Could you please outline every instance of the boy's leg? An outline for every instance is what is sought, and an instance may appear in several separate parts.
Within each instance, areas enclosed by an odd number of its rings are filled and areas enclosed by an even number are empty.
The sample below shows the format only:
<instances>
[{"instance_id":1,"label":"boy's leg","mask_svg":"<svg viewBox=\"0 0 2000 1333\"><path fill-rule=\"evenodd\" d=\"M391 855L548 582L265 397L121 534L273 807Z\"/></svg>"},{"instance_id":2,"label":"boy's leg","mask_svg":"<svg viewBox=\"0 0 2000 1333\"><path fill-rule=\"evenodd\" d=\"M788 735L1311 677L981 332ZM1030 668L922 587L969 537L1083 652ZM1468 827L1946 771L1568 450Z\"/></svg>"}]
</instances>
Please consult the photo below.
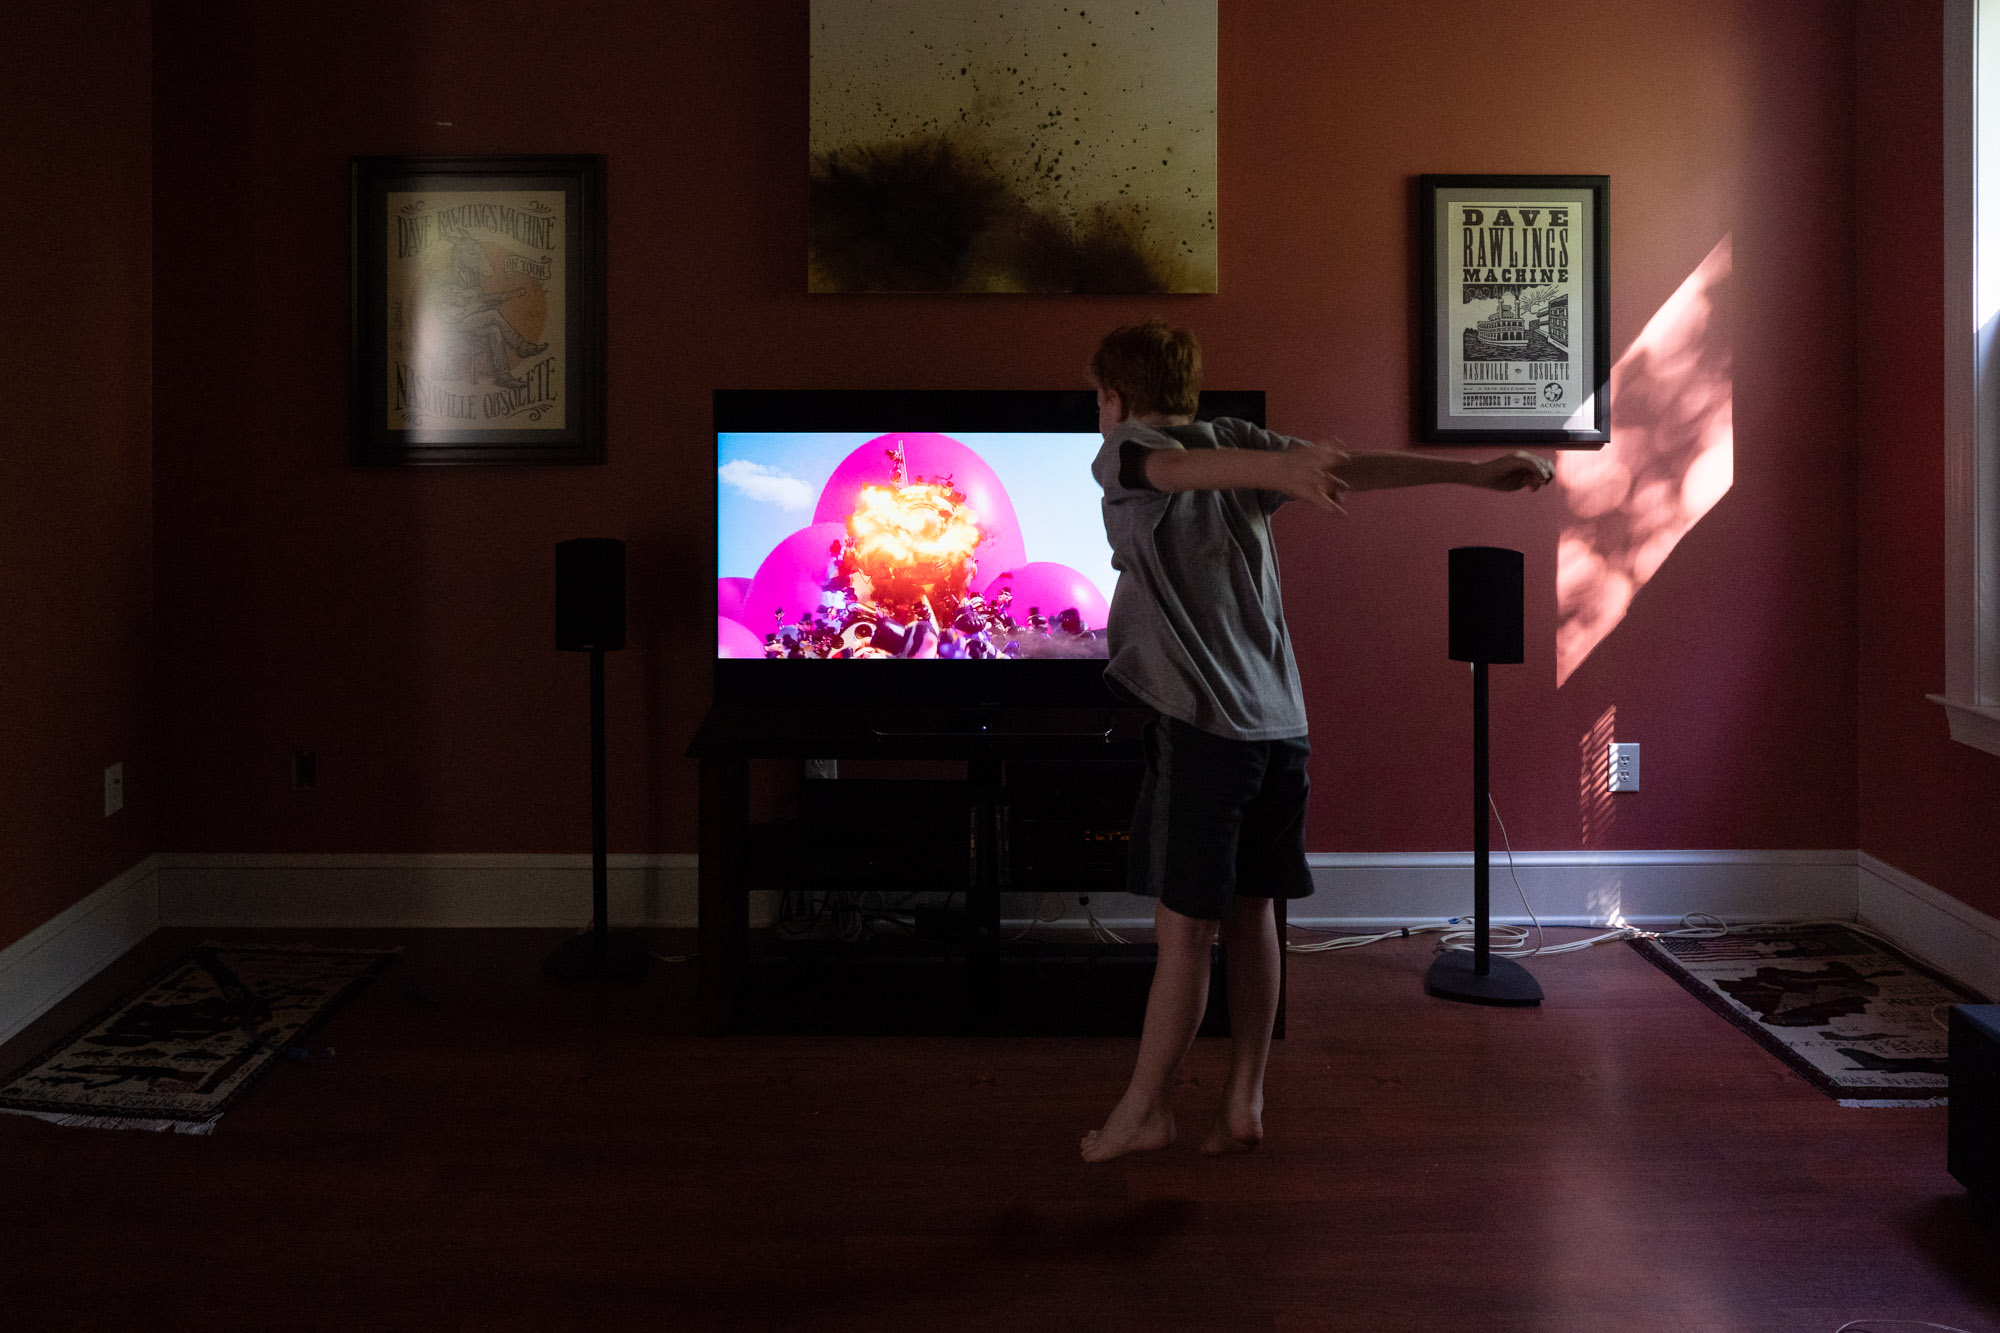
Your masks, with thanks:
<instances>
[{"instance_id":1,"label":"boy's leg","mask_svg":"<svg viewBox=\"0 0 2000 1333\"><path fill-rule=\"evenodd\" d=\"M1130 1084L1102 1128L1084 1134L1080 1147L1085 1161L1105 1161L1130 1151L1163 1148L1173 1141L1176 1132L1170 1104L1176 1073L1196 1034L1207 1003L1211 947L1217 923L1184 915L1162 903L1156 906L1157 964L1146 1007L1139 1052Z\"/></svg>"},{"instance_id":2,"label":"boy's leg","mask_svg":"<svg viewBox=\"0 0 2000 1333\"><path fill-rule=\"evenodd\" d=\"M1211 1155L1253 1149L1262 1138L1263 1083L1280 991L1280 952L1272 898L1238 896L1222 925L1232 1040L1231 1065L1220 1108L1201 1150Z\"/></svg>"}]
</instances>

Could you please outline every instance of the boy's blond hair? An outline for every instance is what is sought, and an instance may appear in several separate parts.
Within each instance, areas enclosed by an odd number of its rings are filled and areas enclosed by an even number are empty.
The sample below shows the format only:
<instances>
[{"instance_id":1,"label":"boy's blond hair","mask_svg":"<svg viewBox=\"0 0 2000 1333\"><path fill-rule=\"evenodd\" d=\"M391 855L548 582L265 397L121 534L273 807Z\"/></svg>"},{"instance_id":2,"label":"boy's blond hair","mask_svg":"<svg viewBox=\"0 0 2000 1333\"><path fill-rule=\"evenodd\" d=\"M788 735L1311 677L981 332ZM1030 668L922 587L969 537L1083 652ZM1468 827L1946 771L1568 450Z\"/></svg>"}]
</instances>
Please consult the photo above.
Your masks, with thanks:
<instances>
[{"instance_id":1,"label":"boy's blond hair","mask_svg":"<svg viewBox=\"0 0 2000 1333\"><path fill-rule=\"evenodd\" d=\"M1098 388L1118 394L1130 416L1154 414L1191 417L1195 414L1202 380L1201 348L1194 334L1155 318L1141 324L1117 328L1103 338L1089 365L1091 378Z\"/></svg>"}]
</instances>

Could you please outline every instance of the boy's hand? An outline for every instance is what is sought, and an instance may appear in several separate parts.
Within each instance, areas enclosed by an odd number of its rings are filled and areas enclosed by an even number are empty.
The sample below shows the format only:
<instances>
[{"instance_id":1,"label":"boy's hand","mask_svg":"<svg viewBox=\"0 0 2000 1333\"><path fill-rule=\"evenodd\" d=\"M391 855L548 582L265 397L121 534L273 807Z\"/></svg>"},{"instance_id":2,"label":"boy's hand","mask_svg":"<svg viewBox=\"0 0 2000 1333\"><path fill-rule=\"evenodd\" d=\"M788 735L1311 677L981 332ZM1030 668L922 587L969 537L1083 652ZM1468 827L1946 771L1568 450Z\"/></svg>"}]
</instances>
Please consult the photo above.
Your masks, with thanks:
<instances>
[{"instance_id":1,"label":"boy's hand","mask_svg":"<svg viewBox=\"0 0 2000 1333\"><path fill-rule=\"evenodd\" d=\"M1553 478L1554 466L1550 460L1526 451L1516 451L1503 456L1475 465L1476 484L1499 491L1509 491L1523 489L1536 490Z\"/></svg>"},{"instance_id":2,"label":"boy's hand","mask_svg":"<svg viewBox=\"0 0 2000 1333\"><path fill-rule=\"evenodd\" d=\"M1332 513L1346 514L1342 499L1349 484L1337 470L1349 462L1349 455L1341 449L1312 442L1303 442L1274 456L1280 461L1280 479L1273 489Z\"/></svg>"}]
</instances>

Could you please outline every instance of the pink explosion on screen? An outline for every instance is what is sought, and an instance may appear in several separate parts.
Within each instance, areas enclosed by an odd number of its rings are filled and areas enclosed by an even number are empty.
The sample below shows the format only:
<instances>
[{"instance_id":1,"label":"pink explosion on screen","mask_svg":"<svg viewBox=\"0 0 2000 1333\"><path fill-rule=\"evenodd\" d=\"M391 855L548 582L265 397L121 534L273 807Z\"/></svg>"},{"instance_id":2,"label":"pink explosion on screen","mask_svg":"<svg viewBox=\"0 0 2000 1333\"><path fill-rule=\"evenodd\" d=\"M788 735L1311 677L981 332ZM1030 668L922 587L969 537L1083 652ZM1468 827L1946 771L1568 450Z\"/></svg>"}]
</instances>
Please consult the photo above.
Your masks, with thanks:
<instances>
[{"instance_id":1,"label":"pink explosion on screen","mask_svg":"<svg viewBox=\"0 0 2000 1333\"><path fill-rule=\"evenodd\" d=\"M836 467L821 495L812 524L778 543L750 580L720 581L720 656L747 656L745 639L726 628L732 620L762 636L763 656L778 658L916 658L1001 659L1104 656L1105 599L1086 576L1057 562L1027 562L1013 506L998 478L980 456L956 440L930 432L881 435L853 452Z\"/></svg>"}]
</instances>

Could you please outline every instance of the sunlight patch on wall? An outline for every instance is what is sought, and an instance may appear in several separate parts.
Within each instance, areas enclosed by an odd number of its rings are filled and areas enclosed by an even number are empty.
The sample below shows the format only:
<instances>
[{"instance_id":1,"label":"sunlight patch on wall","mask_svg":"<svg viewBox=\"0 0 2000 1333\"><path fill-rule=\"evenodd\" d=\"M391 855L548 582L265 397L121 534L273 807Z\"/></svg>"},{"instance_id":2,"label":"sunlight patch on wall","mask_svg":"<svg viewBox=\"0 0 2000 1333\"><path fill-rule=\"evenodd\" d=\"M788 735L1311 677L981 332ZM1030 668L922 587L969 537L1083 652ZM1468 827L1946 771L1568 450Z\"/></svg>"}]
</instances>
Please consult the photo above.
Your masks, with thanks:
<instances>
[{"instance_id":1,"label":"sunlight patch on wall","mask_svg":"<svg viewBox=\"0 0 2000 1333\"><path fill-rule=\"evenodd\" d=\"M1606 846L1616 811L1609 790L1609 743L1615 738L1616 707L1609 705L1579 741L1579 846L1586 849Z\"/></svg>"},{"instance_id":2,"label":"sunlight patch on wall","mask_svg":"<svg viewBox=\"0 0 2000 1333\"><path fill-rule=\"evenodd\" d=\"M1616 736L1616 704L1609 705L1579 740L1579 847L1583 849L1609 848L1616 811L1609 789L1609 744ZM1585 901L1588 914L1610 926L1627 925L1622 912L1622 870L1614 867L1596 867L1593 872L1596 881L1586 890Z\"/></svg>"},{"instance_id":3,"label":"sunlight patch on wall","mask_svg":"<svg viewBox=\"0 0 2000 1333\"><path fill-rule=\"evenodd\" d=\"M1567 452L1558 457L1556 479L1571 515L1557 544L1557 683L1559 688L1620 623L1637 595L1683 538L1727 492L1733 481L1733 352L1728 290L1732 273L1731 237L1726 234L1653 317L1611 371L1612 440L1600 450Z\"/></svg>"}]
</instances>

